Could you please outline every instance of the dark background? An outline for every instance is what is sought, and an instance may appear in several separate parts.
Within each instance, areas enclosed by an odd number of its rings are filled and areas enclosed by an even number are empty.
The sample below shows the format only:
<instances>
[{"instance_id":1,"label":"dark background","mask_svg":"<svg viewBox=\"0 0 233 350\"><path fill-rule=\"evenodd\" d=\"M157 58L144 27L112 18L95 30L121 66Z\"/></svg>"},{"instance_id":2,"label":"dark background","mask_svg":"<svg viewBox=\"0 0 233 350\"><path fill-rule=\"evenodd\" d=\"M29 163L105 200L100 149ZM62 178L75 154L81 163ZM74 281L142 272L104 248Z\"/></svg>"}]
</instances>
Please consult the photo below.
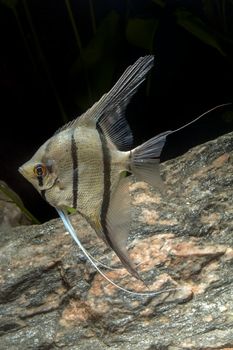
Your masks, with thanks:
<instances>
[{"instance_id":1,"label":"dark background","mask_svg":"<svg viewBox=\"0 0 233 350\"><path fill-rule=\"evenodd\" d=\"M174 1L150 0L0 0L0 110L1 116L0 179L5 181L19 194L27 208L38 218L43 221L55 216L55 212L17 171L18 167L30 158L40 145L50 137L58 127L82 113L110 88L128 65L133 63L138 57L148 54L155 54L155 67L128 107L126 115L135 136L135 145L165 130L175 129L216 105L233 101L233 0L194 0ZM169 137L162 155L162 161L180 155L193 146L233 130L233 114L231 105L209 114L193 125Z\"/></svg>"}]
</instances>

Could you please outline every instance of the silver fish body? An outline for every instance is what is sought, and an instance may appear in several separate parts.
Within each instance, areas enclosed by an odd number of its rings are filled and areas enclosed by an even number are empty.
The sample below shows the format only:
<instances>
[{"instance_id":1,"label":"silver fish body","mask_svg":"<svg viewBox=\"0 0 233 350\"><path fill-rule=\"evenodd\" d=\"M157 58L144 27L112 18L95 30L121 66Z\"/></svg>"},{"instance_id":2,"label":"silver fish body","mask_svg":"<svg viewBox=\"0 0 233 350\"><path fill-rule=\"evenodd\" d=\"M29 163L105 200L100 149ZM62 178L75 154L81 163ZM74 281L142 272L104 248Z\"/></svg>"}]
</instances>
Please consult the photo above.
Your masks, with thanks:
<instances>
[{"instance_id":1,"label":"silver fish body","mask_svg":"<svg viewBox=\"0 0 233 350\"><path fill-rule=\"evenodd\" d=\"M69 123L56 132L50 139L43 144L29 161L20 167L19 171L40 193L46 201L59 210L66 211L73 208L83 215L96 232L99 237L114 250L124 265L133 276L140 278L133 263L127 253L126 246L130 225L130 211L129 178L126 174L134 174L137 179L145 181L156 187L161 188L162 184L159 173L159 157L167 136L172 131L168 131L153 138L142 145L132 149L133 138L130 129L124 116L126 106L138 87L145 79L147 73L153 65L153 56L146 56L137 60L134 65L130 66L110 91L106 94L84 114L75 120Z\"/></svg>"}]
</instances>

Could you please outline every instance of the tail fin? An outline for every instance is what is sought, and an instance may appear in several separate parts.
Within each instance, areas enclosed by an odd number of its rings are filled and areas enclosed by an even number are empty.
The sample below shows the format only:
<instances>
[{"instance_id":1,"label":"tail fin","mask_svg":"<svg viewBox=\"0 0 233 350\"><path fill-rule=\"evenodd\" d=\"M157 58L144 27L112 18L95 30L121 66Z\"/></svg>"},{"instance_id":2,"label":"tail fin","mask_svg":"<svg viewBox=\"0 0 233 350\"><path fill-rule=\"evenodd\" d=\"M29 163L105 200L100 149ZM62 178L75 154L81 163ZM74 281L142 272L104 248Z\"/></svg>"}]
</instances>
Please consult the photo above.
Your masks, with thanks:
<instances>
[{"instance_id":1,"label":"tail fin","mask_svg":"<svg viewBox=\"0 0 233 350\"><path fill-rule=\"evenodd\" d=\"M131 156L130 171L136 176L138 180L146 181L151 185L156 188L163 189L163 183L159 171L159 158L166 140L166 137L170 134L175 133L188 126L192 124L201 118L205 115L221 107L233 104L231 102L219 105L205 112L190 122L172 131L167 131L156 136L131 151Z\"/></svg>"},{"instance_id":2,"label":"tail fin","mask_svg":"<svg viewBox=\"0 0 233 350\"><path fill-rule=\"evenodd\" d=\"M167 131L160 134L147 141L133 150L131 152L131 160L130 169L132 173L136 176L138 180L144 181L156 188L163 189L163 184L162 180L160 176L159 167L160 155L162 151L164 145L166 141L166 137L173 131Z\"/></svg>"}]
</instances>

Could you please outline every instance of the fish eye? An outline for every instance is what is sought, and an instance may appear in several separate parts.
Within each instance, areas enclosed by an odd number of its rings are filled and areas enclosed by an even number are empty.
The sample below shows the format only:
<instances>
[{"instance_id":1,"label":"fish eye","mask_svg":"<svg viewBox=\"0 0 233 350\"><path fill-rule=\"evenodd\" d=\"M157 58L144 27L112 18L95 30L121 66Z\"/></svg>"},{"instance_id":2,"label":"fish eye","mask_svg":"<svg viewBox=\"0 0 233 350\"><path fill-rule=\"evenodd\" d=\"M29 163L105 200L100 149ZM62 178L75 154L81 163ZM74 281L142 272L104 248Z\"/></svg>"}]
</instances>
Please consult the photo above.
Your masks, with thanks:
<instances>
[{"instance_id":1,"label":"fish eye","mask_svg":"<svg viewBox=\"0 0 233 350\"><path fill-rule=\"evenodd\" d=\"M37 164L34 168L33 170L34 174L38 177L44 177L46 175L47 171L46 166L43 164Z\"/></svg>"}]
</instances>

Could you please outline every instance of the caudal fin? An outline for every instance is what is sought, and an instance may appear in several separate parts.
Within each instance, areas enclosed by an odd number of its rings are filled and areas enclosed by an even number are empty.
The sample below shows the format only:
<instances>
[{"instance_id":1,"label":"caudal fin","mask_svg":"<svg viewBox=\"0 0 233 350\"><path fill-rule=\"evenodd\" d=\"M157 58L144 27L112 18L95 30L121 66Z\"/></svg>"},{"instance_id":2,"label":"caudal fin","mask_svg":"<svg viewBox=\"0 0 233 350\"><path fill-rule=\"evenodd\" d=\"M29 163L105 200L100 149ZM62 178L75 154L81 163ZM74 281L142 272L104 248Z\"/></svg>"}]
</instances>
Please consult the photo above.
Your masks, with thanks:
<instances>
[{"instance_id":1,"label":"caudal fin","mask_svg":"<svg viewBox=\"0 0 233 350\"><path fill-rule=\"evenodd\" d=\"M164 145L166 141L166 137L173 131L167 131L160 134L147 141L141 145L132 150L131 162L130 167L131 172L135 175L138 180L144 181L148 183L154 187L159 189L163 189L163 183L160 174L159 169L160 155L162 151Z\"/></svg>"},{"instance_id":2,"label":"caudal fin","mask_svg":"<svg viewBox=\"0 0 233 350\"><path fill-rule=\"evenodd\" d=\"M213 108L205 112L190 122L172 131L167 131L156 136L131 151L131 156L130 171L136 176L138 180L146 181L151 185L156 188L163 189L163 184L162 180L160 176L159 167L160 155L162 151L164 145L166 141L166 137L170 134L175 133L183 129L192 124L201 118L205 115L221 107L233 104L231 102L216 106Z\"/></svg>"}]
</instances>

